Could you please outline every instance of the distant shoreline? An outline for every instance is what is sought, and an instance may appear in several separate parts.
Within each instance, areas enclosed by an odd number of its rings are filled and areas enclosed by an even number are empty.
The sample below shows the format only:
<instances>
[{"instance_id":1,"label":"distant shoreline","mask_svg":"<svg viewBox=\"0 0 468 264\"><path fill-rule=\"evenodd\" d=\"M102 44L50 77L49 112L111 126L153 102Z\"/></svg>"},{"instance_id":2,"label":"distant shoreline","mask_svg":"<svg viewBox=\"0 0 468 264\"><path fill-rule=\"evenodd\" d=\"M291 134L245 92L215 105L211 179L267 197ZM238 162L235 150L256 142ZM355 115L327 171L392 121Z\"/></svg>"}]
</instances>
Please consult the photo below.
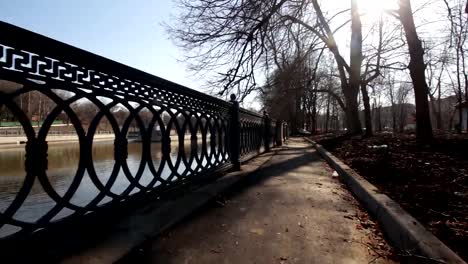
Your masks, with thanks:
<instances>
[{"instance_id":1,"label":"distant shoreline","mask_svg":"<svg viewBox=\"0 0 468 264\"><path fill-rule=\"evenodd\" d=\"M20 137L0 137L0 148L7 147L17 147L24 146L27 140L27 137L23 136L18 136ZM69 135L61 136L51 135L47 137L47 142L50 143L60 143L75 142L79 142L78 136L74 135ZM115 138L115 134L100 134L102 135L97 134L99 135L94 135L94 137L93 142L113 140Z\"/></svg>"},{"instance_id":2,"label":"distant shoreline","mask_svg":"<svg viewBox=\"0 0 468 264\"><path fill-rule=\"evenodd\" d=\"M0 149L23 147L27 141L27 137L23 136L3 137L0 136ZM47 142L51 144L68 143L66 142L74 143L79 142L78 136L74 135L49 135L47 138ZM100 142L114 140L116 136L113 134L95 134L92 142ZM178 135L170 135L171 141L178 142ZM191 141L190 137L185 137L185 141ZM134 142L141 142L136 138L131 140ZM155 143L160 141L152 141ZM130 142L130 138L129 141Z\"/></svg>"}]
</instances>

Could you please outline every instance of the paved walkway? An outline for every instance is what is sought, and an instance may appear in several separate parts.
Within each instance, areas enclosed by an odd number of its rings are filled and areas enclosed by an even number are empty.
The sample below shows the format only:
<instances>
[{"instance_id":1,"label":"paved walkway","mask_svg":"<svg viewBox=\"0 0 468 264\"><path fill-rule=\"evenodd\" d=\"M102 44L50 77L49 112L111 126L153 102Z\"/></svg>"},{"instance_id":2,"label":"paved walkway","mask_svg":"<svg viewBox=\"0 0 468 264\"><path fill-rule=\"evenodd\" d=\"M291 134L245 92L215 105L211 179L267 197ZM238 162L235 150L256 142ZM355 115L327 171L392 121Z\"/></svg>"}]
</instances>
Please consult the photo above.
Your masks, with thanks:
<instances>
[{"instance_id":1,"label":"paved walkway","mask_svg":"<svg viewBox=\"0 0 468 264\"><path fill-rule=\"evenodd\" d=\"M394 263L388 259L392 251L376 229L375 225L359 207L356 201L332 173L326 164L310 146L301 139L291 139L288 144L279 150L248 182L236 187L229 194L201 210L198 214L146 245L137 253L128 258L125 262L132 263L268 263Z\"/></svg>"}]
</instances>

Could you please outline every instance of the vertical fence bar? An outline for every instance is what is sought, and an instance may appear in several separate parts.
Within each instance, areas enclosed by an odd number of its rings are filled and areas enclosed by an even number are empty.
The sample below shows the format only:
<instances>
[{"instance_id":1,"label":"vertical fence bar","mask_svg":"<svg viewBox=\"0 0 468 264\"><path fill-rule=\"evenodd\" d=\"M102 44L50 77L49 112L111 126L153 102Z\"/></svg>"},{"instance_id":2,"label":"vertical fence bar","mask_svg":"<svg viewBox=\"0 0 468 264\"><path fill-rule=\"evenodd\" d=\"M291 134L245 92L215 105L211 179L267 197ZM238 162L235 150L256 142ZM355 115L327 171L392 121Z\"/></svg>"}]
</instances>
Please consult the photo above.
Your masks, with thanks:
<instances>
[{"instance_id":1,"label":"vertical fence bar","mask_svg":"<svg viewBox=\"0 0 468 264\"><path fill-rule=\"evenodd\" d=\"M239 113L239 104L234 94L231 94L230 100L232 105L229 111L230 118L229 129L229 147L230 159L234 170L240 170L240 139L241 137Z\"/></svg>"},{"instance_id":2,"label":"vertical fence bar","mask_svg":"<svg viewBox=\"0 0 468 264\"><path fill-rule=\"evenodd\" d=\"M263 121L264 127L264 134L263 132L264 142L265 152L269 152L270 151L271 131L271 120L267 112L265 110L264 113Z\"/></svg>"},{"instance_id":3,"label":"vertical fence bar","mask_svg":"<svg viewBox=\"0 0 468 264\"><path fill-rule=\"evenodd\" d=\"M44 174L48 167L48 145L47 141L43 140L33 139L29 140L26 142L25 169L28 174L39 175Z\"/></svg>"}]
</instances>

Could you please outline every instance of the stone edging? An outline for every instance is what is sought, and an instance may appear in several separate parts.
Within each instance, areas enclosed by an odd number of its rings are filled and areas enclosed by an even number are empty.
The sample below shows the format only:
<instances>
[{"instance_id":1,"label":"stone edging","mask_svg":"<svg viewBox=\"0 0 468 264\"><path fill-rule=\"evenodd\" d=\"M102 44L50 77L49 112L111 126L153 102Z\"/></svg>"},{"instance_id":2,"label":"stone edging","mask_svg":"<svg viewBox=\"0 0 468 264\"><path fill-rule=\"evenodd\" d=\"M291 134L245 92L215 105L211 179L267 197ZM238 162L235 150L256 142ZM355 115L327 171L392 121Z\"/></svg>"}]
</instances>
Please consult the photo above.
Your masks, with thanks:
<instances>
[{"instance_id":1,"label":"stone edging","mask_svg":"<svg viewBox=\"0 0 468 264\"><path fill-rule=\"evenodd\" d=\"M412 258L408 260L412 263L462 263L466 264L460 257L430 232L424 228L422 224L400 207L401 206L386 195L381 193L378 189L340 160L334 156L320 145L305 137L305 139L314 145L318 152L340 176L341 180L345 183L355 196L364 206L377 220L383 231L393 245L404 254Z\"/></svg>"}]
</instances>

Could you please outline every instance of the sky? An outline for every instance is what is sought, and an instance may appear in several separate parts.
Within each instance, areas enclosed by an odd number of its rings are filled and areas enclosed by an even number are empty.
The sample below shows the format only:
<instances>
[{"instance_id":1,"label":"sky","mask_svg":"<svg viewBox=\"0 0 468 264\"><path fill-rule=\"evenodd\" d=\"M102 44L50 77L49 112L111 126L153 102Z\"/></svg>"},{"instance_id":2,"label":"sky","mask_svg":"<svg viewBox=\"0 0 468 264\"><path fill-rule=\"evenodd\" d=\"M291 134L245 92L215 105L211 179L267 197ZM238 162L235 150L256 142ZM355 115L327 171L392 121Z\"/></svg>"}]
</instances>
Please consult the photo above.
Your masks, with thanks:
<instances>
[{"instance_id":1,"label":"sky","mask_svg":"<svg viewBox=\"0 0 468 264\"><path fill-rule=\"evenodd\" d=\"M201 91L205 83L203 79L188 71L185 63L177 60L183 58L181 52L169 39L161 23L165 22L170 23L172 14L176 11L175 5L172 0L79 0L75 1L57 0L0 0L0 20L7 22L77 47L183 85ZM382 3L392 3L396 0L385 0L381 2L374 0L359 0L363 13L372 14L382 7L387 7ZM349 30L345 27L335 36L343 56L348 58ZM262 108L253 94L243 106L258 109ZM323 2L339 9L346 8L336 3L343 0L328 0ZM263 75L256 78L261 80Z\"/></svg>"},{"instance_id":2,"label":"sky","mask_svg":"<svg viewBox=\"0 0 468 264\"><path fill-rule=\"evenodd\" d=\"M52 0L0 0L0 20L32 31L133 67L194 89L200 90L203 83L190 73L183 62L177 60L182 58L179 50L169 39L161 23L170 21L170 13L174 11L174 5L171 0L84 0L74 1Z\"/></svg>"}]
</instances>

